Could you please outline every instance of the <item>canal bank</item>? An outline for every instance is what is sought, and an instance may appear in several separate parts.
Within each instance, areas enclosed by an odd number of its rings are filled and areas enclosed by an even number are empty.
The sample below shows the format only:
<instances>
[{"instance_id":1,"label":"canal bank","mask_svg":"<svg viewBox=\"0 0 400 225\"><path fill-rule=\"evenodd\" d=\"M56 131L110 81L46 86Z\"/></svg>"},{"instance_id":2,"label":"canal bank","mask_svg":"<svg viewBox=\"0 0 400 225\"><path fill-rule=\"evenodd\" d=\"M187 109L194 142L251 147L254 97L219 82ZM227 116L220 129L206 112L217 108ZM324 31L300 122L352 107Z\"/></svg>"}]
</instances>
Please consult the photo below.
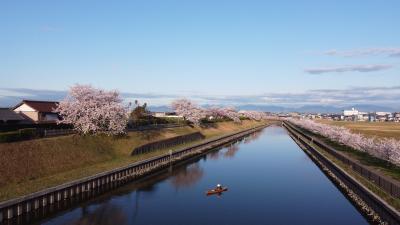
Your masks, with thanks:
<instances>
[{"instance_id":1,"label":"canal bank","mask_svg":"<svg viewBox=\"0 0 400 225\"><path fill-rule=\"evenodd\" d=\"M359 173L362 177L372 181L377 180L377 185L388 187L392 195L397 195L397 191L389 181L352 160L337 152L336 150L324 143L314 137L311 137L303 132L290 122L284 121L282 124L286 129L292 138L310 157L332 181L338 188L342 190L359 210L367 218L373 223L387 222L389 224L400 224L400 213L383 199L373 192L361 182L343 169L329 157L320 150L333 154L331 157L337 157L337 160L351 165L351 167L354 171ZM384 185L386 181L389 185Z\"/></svg>"},{"instance_id":2,"label":"canal bank","mask_svg":"<svg viewBox=\"0 0 400 225\"><path fill-rule=\"evenodd\" d=\"M368 224L366 220L342 193L293 141L282 127L276 126L272 126L250 135L240 141L207 152L200 157L165 169L156 174L142 178L139 182L132 182L107 192L95 198L73 206L66 210L38 221L34 224L48 225L107 224L133 225L160 224L191 224L195 225L212 224L228 224L232 225L245 224L305 224L309 225L320 224L328 225L349 224L355 225ZM228 187L229 191L220 196L206 196L204 192L218 183Z\"/></svg>"},{"instance_id":3,"label":"canal bank","mask_svg":"<svg viewBox=\"0 0 400 225\"><path fill-rule=\"evenodd\" d=\"M178 162L203 153L214 148L225 144L255 132L264 128L269 125L263 125L257 127L216 138L204 141L205 142L163 155L155 157L123 167L91 176L51 188L46 189L32 194L0 203L0 222L12 224L20 220L24 221L23 217L33 212L44 212L44 209L51 209L54 204L68 204L68 201L73 198L83 198L85 199L94 197L102 187L111 188L111 189L159 170L164 169Z\"/></svg>"}]
</instances>

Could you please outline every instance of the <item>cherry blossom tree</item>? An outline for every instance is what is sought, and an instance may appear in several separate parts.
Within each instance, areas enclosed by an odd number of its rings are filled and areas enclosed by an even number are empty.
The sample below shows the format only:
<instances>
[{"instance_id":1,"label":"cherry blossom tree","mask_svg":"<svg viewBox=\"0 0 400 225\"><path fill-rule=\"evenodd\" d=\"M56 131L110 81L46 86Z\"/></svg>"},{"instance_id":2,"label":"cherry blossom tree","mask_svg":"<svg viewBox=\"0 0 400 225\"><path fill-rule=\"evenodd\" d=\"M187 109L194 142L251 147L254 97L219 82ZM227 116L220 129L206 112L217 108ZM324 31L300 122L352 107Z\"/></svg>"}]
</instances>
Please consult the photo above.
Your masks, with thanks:
<instances>
[{"instance_id":1,"label":"cherry blossom tree","mask_svg":"<svg viewBox=\"0 0 400 225\"><path fill-rule=\"evenodd\" d=\"M242 110L244 111L239 111L239 114L243 116L252 120L254 120L258 121L267 119L267 115L263 112L257 111L246 111Z\"/></svg>"},{"instance_id":2,"label":"cherry blossom tree","mask_svg":"<svg viewBox=\"0 0 400 225\"><path fill-rule=\"evenodd\" d=\"M221 108L217 107L213 107L215 106L208 108L206 114L207 112L207 115L212 117L216 119L223 119L225 116L225 114Z\"/></svg>"},{"instance_id":3,"label":"cherry blossom tree","mask_svg":"<svg viewBox=\"0 0 400 225\"><path fill-rule=\"evenodd\" d=\"M216 107L212 107L208 109L207 110L207 115L215 118L220 119L226 118L234 121L235 122L241 122L240 120L240 116L236 110L232 107L221 107L223 108Z\"/></svg>"},{"instance_id":4,"label":"cherry blossom tree","mask_svg":"<svg viewBox=\"0 0 400 225\"><path fill-rule=\"evenodd\" d=\"M173 101L171 105L172 109L178 114L176 115L182 116L184 119L189 121L197 125L200 124L201 119L202 119L206 117L206 112L200 107L195 103L187 99L180 99Z\"/></svg>"},{"instance_id":5,"label":"cherry blossom tree","mask_svg":"<svg viewBox=\"0 0 400 225\"><path fill-rule=\"evenodd\" d=\"M207 109L204 109L200 107L195 103L187 99L179 99L174 101L171 105L175 112L179 115L183 117L187 120L195 124L199 124L202 119L208 117L206 116L212 117L218 119L227 118L237 123L241 123L240 116L244 115L250 119L259 121L267 119L266 113L255 111L242 111L242 113L238 112L234 107L211 107Z\"/></svg>"},{"instance_id":6,"label":"cherry blossom tree","mask_svg":"<svg viewBox=\"0 0 400 225\"><path fill-rule=\"evenodd\" d=\"M400 165L400 141L396 140L392 138L383 138L379 139L372 137L366 137L360 134L352 133L349 129L342 127L329 125L318 123L308 119L288 119L288 121L296 125L328 138L336 142L350 147L356 150L360 151L365 152L376 157L390 162L397 165Z\"/></svg>"},{"instance_id":7,"label":"cherry blossom tree","mask_svg":"<svg viewBox=\"0 0 400 225\"><path fill-rule=\"evenodd\" d=\"M54 111L58 112L63 119L58 123L72 124L77 132L84 134L96 134L103 133L109 135L115 135L124 134L127 122L127 113L128 107L123 106L119 93L116 91L107 91L94 88L89 85L76 85L71 87L67 97L59 103L58 108Z\"/></svg>"},{"instance_id":8,"label":"cherry blossom tree","mask_svg":"<svg viewBox=\"0 0 400 225\"><path fill-rule=\"evenodd\" d=\"M234 122L239 123L241 122L240 118L240 114L238 113L234 107L226 107L221 109L223 114L228 118L234 121Z\"/></svg>"}]
</instances>

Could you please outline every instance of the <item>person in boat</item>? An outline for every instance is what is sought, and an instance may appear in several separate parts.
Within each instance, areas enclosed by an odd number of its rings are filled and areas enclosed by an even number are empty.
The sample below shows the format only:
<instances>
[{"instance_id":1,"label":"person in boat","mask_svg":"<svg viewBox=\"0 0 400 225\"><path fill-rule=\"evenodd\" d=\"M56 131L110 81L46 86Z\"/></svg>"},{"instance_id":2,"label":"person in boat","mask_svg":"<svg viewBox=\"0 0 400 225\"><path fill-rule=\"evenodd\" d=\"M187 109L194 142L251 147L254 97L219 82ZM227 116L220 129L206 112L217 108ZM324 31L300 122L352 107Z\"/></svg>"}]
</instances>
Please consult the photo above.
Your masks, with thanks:
<instances>
[{"instance_id":1,"label":"person in boat","mask_svg":"<svg viewBox=\"0 0 400 225\"><path fill-rule=\"evenodd\" d=\"M217 190L218 191L223 189L221 185L222 184L217 184L217 186L215 190Z\"/></svg>"}]
</instances>

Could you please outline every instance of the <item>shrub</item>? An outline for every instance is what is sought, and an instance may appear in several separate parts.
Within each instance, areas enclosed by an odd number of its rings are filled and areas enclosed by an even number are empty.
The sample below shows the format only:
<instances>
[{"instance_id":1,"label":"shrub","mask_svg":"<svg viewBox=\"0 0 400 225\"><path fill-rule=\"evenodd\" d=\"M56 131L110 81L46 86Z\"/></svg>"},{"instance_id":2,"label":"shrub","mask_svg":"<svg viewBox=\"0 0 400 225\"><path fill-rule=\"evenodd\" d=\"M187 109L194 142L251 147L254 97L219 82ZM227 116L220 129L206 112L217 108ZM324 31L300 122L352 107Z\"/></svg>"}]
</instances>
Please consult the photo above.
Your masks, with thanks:
<instances>
[{"instance_id":1,"label":"shrub","mask_svg":"<svg viewBox=\"0 0 400 225\"><path fill-rule=\"evenodd\" d=\"M19 131L12 131L14 132L10 132L0 133L0 141L1 143L6 142L10 142L19 140L20 136L20 135Z\"/></svg>"},{"instance_id":2,"label":"shrub","mask_svg":"<svg viewBox=\"0 0 400 225\"><path fill-rule=\"evenodd\" d=\"M25 140L33 138L36 136L36 129L34 128L27 128L16 131L0 133L0 143L9 142L11 142Z\"/></svg>"},{"instance_id":3,"label":"shrub","mask_svg":"<svg viewBox=\"0 0 400 225\"><path fill-rule=\"evenodd\" d=\"M20 134L20 139L23 140L30 139L36 137L36 135L37 133L35 128L27 128L19 130Z\"/></svg>"}]
</instances>

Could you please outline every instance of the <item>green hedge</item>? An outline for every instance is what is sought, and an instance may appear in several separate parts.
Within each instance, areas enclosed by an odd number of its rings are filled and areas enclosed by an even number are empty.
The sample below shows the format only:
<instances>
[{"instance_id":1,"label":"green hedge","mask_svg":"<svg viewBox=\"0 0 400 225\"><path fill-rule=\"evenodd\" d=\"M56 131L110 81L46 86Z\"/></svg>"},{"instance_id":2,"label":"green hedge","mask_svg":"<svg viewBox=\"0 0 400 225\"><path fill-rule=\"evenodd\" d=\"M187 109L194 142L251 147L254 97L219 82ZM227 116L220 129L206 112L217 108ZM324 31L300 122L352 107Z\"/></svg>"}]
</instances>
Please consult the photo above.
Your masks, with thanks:
<instances>
[{"instance_id":1,"label":"green hedge","mask_svg":"<svg viewBox=\"0 0 400 225\"><path fill-rule=\"evenodd\" d=\"M8 132L0 133L0 143L7 142L11 142L25 140L31 139L35 137L37 133L35 128L24 128L26 129L21 129L17 131Z\"/></svg>"},{"instance_id":2,"label":"green hedge","mask_svg":"<svg viewBox=\"0 0 400 225\"><path fill-rule=\"evenodd\" d=\"M148 116L146 117L142 117L138 119L134 120L129 120L128 124L128 128L134 128L142 126L154 125L167 124L185 124L188 122L184 120L179 118L172 118L158 117Z\"/></svg>"}]
</instances>

